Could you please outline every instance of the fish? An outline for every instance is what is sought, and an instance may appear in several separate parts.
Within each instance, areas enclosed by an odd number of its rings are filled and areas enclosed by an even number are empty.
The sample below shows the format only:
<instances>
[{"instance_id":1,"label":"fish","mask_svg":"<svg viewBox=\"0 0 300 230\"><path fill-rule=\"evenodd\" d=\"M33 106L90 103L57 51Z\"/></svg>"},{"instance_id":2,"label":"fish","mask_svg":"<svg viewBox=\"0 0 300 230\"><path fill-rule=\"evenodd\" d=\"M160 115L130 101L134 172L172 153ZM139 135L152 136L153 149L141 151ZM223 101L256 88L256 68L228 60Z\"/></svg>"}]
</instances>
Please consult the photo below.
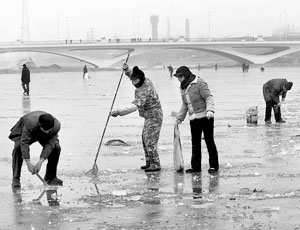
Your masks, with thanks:
<instances>
[{"instance_id":1,"label":"fish","mask_svg":"<svg viewBox=\"0 0 300 230\"><path fill-rule=\"evenodd\" d=\"M105 144L105 146L129 146L129 144L119 139L114 139L107 141Z\"/></svg>"}]
</instances>

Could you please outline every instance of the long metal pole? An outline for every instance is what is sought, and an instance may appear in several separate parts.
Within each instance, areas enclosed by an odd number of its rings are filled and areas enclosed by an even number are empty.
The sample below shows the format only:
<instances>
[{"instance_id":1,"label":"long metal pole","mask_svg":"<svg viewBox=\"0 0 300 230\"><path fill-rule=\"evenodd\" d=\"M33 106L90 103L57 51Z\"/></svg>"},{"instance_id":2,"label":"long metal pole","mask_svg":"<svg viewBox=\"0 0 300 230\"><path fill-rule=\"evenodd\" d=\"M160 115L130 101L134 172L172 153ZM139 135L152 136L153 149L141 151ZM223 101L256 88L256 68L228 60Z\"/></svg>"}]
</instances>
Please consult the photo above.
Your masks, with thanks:
<instances>
[{"instance_id":1,"label":"long metal pole","mask_svg":"<svg viewBox=\"0 0 300 230\"><path fill-rule=\"evenodd\" d=\"M118 84L113 100L109 111L105 126L104 130L102 134L101 140L99 144L96 156L94 162L95 165L99 154L103 139L107 126L110 116L116 97L121 81L124 73L124 70L122 70L122 73L120 78ZM129 58L130 52L129 52L125 62L126 64Z\"/></svg>"}]
</instances>

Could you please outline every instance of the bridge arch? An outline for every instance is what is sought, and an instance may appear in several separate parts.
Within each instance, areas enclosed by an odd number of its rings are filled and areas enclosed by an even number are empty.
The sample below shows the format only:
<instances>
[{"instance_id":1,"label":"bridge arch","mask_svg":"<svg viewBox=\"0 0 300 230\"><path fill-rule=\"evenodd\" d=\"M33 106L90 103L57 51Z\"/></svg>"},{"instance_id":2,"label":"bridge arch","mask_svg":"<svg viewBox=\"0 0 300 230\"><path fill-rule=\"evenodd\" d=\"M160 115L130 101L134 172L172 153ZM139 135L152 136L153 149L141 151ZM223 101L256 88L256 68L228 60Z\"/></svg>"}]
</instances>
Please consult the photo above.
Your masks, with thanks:
<instances>
[{"instance_id":1,"label":"bridge arch","mask_svg":"<svg viewBox=\"0 0 300 230\"><path fill-rule=\"evenodd\" d=\"M215 54L229 58L238 62L243 62L251 64L263 64L282 56L300 51L300 42L265 42L259 42L253 41L255 42L128 42L124 43L120 42L116 43L75 44L69 45L62 44L40 45L42 43L26 45L27 44L19 45L4 45L0 46L0 53L23 52L35 52L53 54L75 59L81 61L88 63L93 66L98 67L109 67L125 58L129 51L133 57L134 56L151 51L162 49L189 49L202 51ZM125 52L108 59L100 59L88 57L76 54L72 51L101 50L109 50L107 49L116 50L121 50ZM260 54L249 54L238 49L245 49L249 48L260 49L269 49L271 50Z\"/></svg>"}]
</instances>

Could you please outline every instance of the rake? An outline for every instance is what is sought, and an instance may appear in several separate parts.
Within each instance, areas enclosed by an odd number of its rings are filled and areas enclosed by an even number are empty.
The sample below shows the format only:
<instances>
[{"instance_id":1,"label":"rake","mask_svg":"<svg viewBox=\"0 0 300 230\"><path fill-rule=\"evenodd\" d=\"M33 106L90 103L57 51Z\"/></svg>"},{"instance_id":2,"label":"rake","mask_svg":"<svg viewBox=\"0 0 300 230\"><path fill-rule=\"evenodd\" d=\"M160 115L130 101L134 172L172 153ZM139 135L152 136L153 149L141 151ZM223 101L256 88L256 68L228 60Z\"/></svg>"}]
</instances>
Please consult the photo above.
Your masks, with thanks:
<instances>
[{"instance_id":1,"label":"rake","mask_svg":"<svg viewBox=\"0 0 300 230\"><path fill-rule=\"evenodd\" d=\"M86 171L86 175L97 175L98 171L98 167L96 163L99 154L103 139L107 126L107 125L109 121L110 115L114 104L119 87L124 73L124 70L122 70L122 73L118 83L116 91L110 108L106 122L105 127L103 131L102 135L98 148L97 152L92 169L87 172ZM128 60L130 55L130 52L129 52L126 59L125 63L127 63Z\"/></svg>"},{"instance_id":2,"label":"rake","mask_svg":"<svg viewBox=\"0 0 300 230\"><path fill-rule=\"evenodd\" d=\"M46 181L37 173L35 173L39 179L43 182L44 185L48 185Z\"/></svg>"}]
</instances>

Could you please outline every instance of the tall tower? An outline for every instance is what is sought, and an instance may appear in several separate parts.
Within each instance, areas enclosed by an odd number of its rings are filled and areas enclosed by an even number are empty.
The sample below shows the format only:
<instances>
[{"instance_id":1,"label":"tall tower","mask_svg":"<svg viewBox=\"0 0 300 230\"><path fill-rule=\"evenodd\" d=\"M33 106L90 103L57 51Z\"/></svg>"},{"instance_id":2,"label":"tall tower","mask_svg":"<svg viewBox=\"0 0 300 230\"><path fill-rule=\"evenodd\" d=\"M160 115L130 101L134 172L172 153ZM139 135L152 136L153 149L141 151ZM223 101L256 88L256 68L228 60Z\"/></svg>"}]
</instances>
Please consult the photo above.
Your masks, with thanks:
<instances>
[{"instance_id":1,"label":"tall tower","mask_svg":"<svg viewBox=\"0 0 300 230\"><path fill-rule=\"evenodd\" d=\"M159 17L155 15L151 15L153 16L150 16L150 19L152 27L152 40L154 40L154 41L158 39L158 27Z\"/></svg>"},{"instance_id":2,"label":"tall tower","mask_svg":"<svg viewBox=\"0 0 300 230\"><path fill-rule=\"evenodd\" d=\"M185 19L185 40L188 41L190 40L190 30L189 19Z\"/></svg>"},{"instance_id":3,"label":"tall tower","mask_svg":"<svg viewBox=\"0 0 300 230\"><path fill-rule=\"evenodd\" d=\"M21 36L21 40L24 41L30 41L29 24L27 8L27 0L23 0L23 4L22 21Z\"/></svg>"}]
</instances>

